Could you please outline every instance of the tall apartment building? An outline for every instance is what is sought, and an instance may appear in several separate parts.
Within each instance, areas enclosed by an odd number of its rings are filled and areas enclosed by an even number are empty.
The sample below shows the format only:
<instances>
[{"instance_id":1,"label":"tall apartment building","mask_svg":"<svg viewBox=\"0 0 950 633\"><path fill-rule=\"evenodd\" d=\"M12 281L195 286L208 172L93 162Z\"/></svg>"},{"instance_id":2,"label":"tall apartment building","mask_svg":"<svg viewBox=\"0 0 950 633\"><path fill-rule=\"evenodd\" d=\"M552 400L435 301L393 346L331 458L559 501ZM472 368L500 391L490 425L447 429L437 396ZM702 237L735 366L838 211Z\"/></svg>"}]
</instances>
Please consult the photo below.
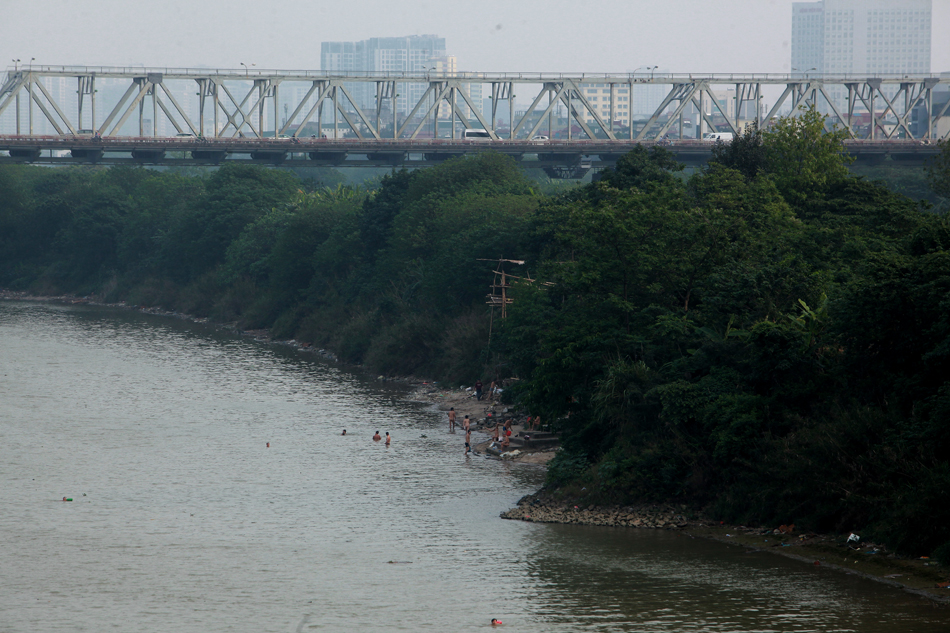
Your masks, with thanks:
<instances>
[{"instance_id":1,"label":"tall apartment building","mask_svg":"<svg viewBox=\"0 0 950 633\"><path fill-rule=\"evenodd\" d=\"M477 107L481 107L483 96L483 84L481 80L481 73L458 72L457 57L449 55L442 57L430 59L426 67L434 75L441 75L460 78L472 78L473 82L466 82L462 84L462 89L470 99ZM459 95L456 100L456 110L469 119L472 125L477 125L472 112L463 98ZM438 116L442 119L449 119L451 115L451 107L449 103L444 101L439 108Z\"/></svg>"},{"instance_id":2,"label":"tall apartment building","mask_svg":"<svg viewBox=\"0 0 950 633\"><path fill-rule=\"evenodd\" d=\"M77 83L75 78L57 77L44 77L39 80L62 109L64 113L74 127L78 127L78 111L76 100ZM33 134L57 134L56 130L37 105L32 104ZM28 93L25 89L20 92L20 133L25 134L30 134L30 101ZM16 133L16 103L11 103L0 117L0 133L11 134ZM66 126L56 113L40 90L36 88L35 94L54 118L62 130L68 133ZM89 127L88 112L85 112L84 126Z\"/></svg>"},{"instance_id":3,"label":"tall apartment building","mask_svg":"<svg viewBox=\"0 0 950 633\"><path fill-rule=\"evenodd\" d=\"M335 71L365 73L394 71L422 73L429 68L432 60L446 57L445 40L433 34L401 37L377 38L353 42L322 42L321 47L321 68L325 71ZM427 87L422 83L398 84L397 111L405 112L420 99ZM345 86L361 108L375 108L375 86L367 83L355 83Z\"/></svg>"},{"instance_id":4,"label":"tall apartment building","mask_svg":"<svg viewBox=\"0 0 950 633\"><path fill-rule=\"evenodd\" d=\"M793 2L792 13L791 66L793 75L802 76L813 74L854 74L862 77L899 74L930 74L932 0L823 0L816 2ZM846 102L846 92L838 87L830 96L840 106Z\"/></svg>"},{"instance_id":5,"label":"tall apartment building","mask_svg":"<svg viewBox=\"0 0 950 633\"><path fill-rule=\"evenodd\" d=\"M630 121L649 117L655 112L671 89L670 85L647 83L633 83L632 90L625 84L617 84L615 88L615 123L624 126L628 125ZM609 122L610 83L585 83L580 86L584 96L598 112L601 117L605 122ZM586 112L586 120L589 125L594 122L593 116ZM667 71L657 70L656 74L660 75ZM636 79L636 70L631 73ZM643 70L639 77L643 78Z\"/></svg>"},{"instance_id":6,"label":"tall apartment building","mask_svg":"<svg viewBox=\"0 0 950 633\"><path fill-rule=\"evenodd\" d=\"M610 97L611 89L609 83L583 83L580 87L584 97L604 122L609 125L610 119ZM614 123L624 126L629 124L631 112L631 96L630 91L626 85L617 84L614 88L615 94L615 100ZM596 121L593 117L581 104L576 104L577 111L584 113L586 123L591 124Z\"/></svg>"}]
</instances>

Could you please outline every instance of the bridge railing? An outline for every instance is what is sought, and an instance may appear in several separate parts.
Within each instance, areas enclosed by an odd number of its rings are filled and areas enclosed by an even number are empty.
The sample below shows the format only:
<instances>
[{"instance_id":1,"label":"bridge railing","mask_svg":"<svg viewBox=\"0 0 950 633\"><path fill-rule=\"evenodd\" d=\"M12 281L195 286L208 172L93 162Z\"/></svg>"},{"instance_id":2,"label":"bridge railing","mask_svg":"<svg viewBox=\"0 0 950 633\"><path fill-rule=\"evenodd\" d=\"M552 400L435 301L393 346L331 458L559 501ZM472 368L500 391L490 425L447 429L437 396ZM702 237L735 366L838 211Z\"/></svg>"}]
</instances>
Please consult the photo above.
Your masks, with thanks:
<instances>
[{"instance_id":1,"label":"bridge railing","mask_svg":"<svg viewBox=\"0 0 950 633\"><path fill-rule=\"evenodd\" d=\"M763 127L781 112L797 113L802 107L817 107L854 139L941 138L950 135L950 100L941 101L934 88L950 84L950 76L894 74L871 77L862 74L816 75L809 73L661 73L640 70L627 73L467 72L398 71L385 73L291 70L45 65L27 65L9 71L0 91L0 132L44 129L47 125L63 136L92 130L104 137L143 136L150 125L153 138L159 135L161 125L173 127L177 132L217 138L287 136L301 138L314 132L338 137L347 133L376 140L440 136L446 122L453 138L467 128L484 128L493 139L534 138L557 125L571 143L601 137L639 141L701 135L705 131L740 134L751 122ZM653 113L639 122L634 118L632 94L642 84L663 84L669 92ZM473 99L473 84L491 85L487 106ZM53 91L51 78L76 78L78 88ZM770 109L764 102L763 87L772 86L775 99ZM723 84L733 91L724 105L720 95Z\"/></svg>"},{"instance_id":2,"label":"bridge railing","mask_svg":"<svg viewBox=\"0 0 950 633\"><path fill-rule=\"evenodd\" d=\"M480 79L487 83L494 81L539 82L568 79L584 82L628 82L665 84L690 82L702 80L714 83L735 83L764 82L777 83L807 80L831 83L862 82L872 78L889 82L935 80L942 83L950 83L947 77L941 74L905 73L812 73L804 72L782 73L679 73L640 71L621 73L583 72L579 73L504 71L469 71L445 72L421 71L350 71L299 69L189 68L179 67L45 65L19 66L15 69L8 66L6 70L8 76L18 73L31 73L38 76L65 76L76 77L90 75L106 77L141 77L151 74L180 78L224 77L233 79L290 78L319 80L334 79L364 80L397 79L420 81L452 79Z\"/></svg>"}]
</instances>

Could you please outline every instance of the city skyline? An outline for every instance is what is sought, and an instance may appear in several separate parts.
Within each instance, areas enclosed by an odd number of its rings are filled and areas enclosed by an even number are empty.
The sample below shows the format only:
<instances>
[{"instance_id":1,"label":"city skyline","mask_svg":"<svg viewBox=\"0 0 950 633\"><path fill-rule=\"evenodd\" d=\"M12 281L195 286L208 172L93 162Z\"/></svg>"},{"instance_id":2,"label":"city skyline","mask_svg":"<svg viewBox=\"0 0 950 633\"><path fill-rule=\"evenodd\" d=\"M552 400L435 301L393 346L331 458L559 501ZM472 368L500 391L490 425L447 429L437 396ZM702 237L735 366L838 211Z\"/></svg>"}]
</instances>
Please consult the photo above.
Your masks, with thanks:
<instances>
[{"instance_id":1,"label":"city skyline","mask_svg":"<svg viewBox=\"0 0 950 633\"><path fill-rule=\"evenodd\" d=\"M80 4L57 0L36 0L28 4L1 0L5 18L0 27L0 50L11 68L14 62L44 64L241 68L241 64L271 69L320 68L320 43L435 33L446 40L447 54L457 56L459 70L482 72L630 72L642 66L659 66L674 72L791 73L792 0L725 0L715 3L675 0L659 4L635 1L566 2L561 0L511 2L485 0L474 15L464 2L433 3L409 0L396 4L375 0L354 0L346 4L297 0L276 0L264 7L246 1L189 3L181 0L148 3L139 1L89 0ZM934 36L930 66L933 73L950 72L950 40ZM933 5L933 33L950 26L950 1L938 0Z\"/></svg>"}]
</instances>

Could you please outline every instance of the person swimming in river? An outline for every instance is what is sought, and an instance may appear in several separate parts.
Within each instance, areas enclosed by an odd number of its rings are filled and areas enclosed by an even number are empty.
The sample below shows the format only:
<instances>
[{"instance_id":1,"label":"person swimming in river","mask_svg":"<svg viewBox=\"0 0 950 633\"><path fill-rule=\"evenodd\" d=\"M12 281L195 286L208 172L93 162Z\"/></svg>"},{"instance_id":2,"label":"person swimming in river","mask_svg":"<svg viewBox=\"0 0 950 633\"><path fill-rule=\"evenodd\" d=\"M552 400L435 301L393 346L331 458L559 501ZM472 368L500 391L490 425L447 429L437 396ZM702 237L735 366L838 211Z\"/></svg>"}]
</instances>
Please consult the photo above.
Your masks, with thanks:
<instances>
[{"instance_id":1,"label":"person swimming in river","mask_svg":"<svg viewBox=\"0 0 950 633\"><path fill-rule=\"evenodd\" d=\"M382 439L380 435L378 430L377 430L374 435L372 439L374 440L372 441L379 441Z\"/></svg>"},{"instance_id":2,"label":"person swimming in river","mask_svg":"<svg viewBox=\"0 0 950 633\"><path fill-rule=\"evenodd\" d=\"M342 436L346 436L346 433L347 435L346 429L343 429L341 434Z\"/></svg>"},{"instance_id":3,"label":"person swimming in river","mask_svg":"<svg viewBox=\"0 0 950 633\"><path fill-rule=\"evenodd\" d=\"M385 442L386 446L389 446L391 442L391 437L389 433L390 432L386 432Z\"/></svg>"}]
</instances>

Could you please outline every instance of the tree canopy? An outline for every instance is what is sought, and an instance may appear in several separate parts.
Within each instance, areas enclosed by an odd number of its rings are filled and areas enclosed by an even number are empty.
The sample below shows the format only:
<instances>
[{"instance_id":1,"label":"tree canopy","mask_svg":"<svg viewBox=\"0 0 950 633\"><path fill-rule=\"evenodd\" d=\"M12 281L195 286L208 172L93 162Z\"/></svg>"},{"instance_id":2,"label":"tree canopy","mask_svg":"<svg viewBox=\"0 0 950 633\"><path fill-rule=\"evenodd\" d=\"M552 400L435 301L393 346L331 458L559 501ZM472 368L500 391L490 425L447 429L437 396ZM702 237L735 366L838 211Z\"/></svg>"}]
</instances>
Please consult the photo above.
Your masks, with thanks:
<instances>
[{"instance_id":1,"label":"tree canopy","mask_svg":"<svg viewBox=\"0 0 950 633\"><path fill-rule=\"evenodd\" d=\"M7 165L0 169L0 286L50 292L97 293L105 299L177 309L333 349L341 358L378 372L425 375L449 382L517 378L505 392L510 405L541 416L564 440L548 472L549 486L596 501L676 501L704 508L718 517L749 523L790 523L823 530L861 529L909 554L950 553L946 492L950 483L950 225L945 217L885 186L850 174L840 131L828 131L821 114L809 109L715 147L711 163L691 175L664 149L636 148L594 182L544 195L512 159L490 152L417 171L394 171L373 187L318 188L285 171L229 164L203 177L139 169L45 169ZM526 260L510 293L514 300L503 323L485 305L498 258ZM928 173L935 190L946 192L947 145Z\"/></svg>"}]
</instances>

